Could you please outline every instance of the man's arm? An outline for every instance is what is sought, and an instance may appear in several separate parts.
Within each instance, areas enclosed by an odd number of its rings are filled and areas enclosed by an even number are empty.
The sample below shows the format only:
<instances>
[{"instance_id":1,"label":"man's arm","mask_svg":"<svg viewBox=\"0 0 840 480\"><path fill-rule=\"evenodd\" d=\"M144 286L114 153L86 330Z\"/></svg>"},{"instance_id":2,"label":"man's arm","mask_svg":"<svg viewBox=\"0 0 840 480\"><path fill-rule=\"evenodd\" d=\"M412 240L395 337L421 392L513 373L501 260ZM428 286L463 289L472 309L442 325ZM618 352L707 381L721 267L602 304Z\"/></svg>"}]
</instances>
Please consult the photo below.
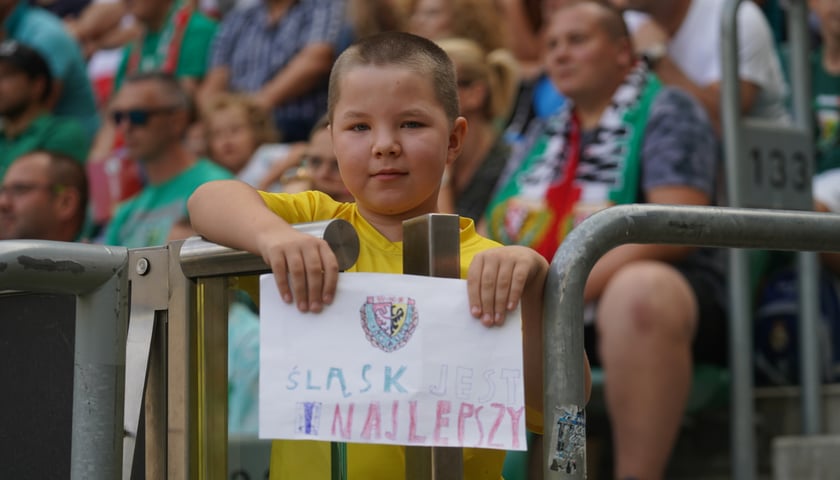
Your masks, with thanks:
<instances>
[{"instance_id":1,"label":"man's arm","mask_svg":"<svg viewBox=\"0 0 840 480\"><path fill-rule=\"evenodd\" d=\"M673 245L626 244L609 251L597 262L590 273L584 291L584 301L592 301L599 298L610 279L620 268L629 263L642 260L655 260L665 262L673 262L683 259L697 247ZM647 192L648 203L680 205L708 205L712 202L707 194L695 188L682 186L664 186L651 189Z\"/></svg>"},{"instance_id":2,"label":"man's arm","mask_svg":"<svg viewBox=\"0 0 840 480\"><path fill-rule=\"evenodd\" d=\"M215 95L227 91L229 85L230 71L226 66L217 66L210 70L202 83L197 96L198 101L201 105L205 104Z\"/></svg>"},{"instance_id":3,"label":"man's arm","mask_svg":"<svg viewBox=\"0 0 840 480\"><path fill-rule=\"evenodd\" d=\"M685 74L667 55L656 64L655 72L662 82L668 85L683 89L697 99L707 113L714 129L719 135L721 131L721 96L720 83L718 82L705 86L700 86L692 82ZM740 94L740 112L745 113L751 110L759 93L760 87L752 82L741 80L739 84Z\"/></svg>"},{"instance_id":4,"label":"man's arm","mask_svg":"<svg viewBox=\"0 0 840 480\"><path fill-rule=\"evenodd\" d=\"M258 103L267 108L273 108L307 92L322 79L328 75L334 59L334 51L333 46L327 43L314 43L305 47L281 70L255 94Z\"/></svg>"}]
</instances>

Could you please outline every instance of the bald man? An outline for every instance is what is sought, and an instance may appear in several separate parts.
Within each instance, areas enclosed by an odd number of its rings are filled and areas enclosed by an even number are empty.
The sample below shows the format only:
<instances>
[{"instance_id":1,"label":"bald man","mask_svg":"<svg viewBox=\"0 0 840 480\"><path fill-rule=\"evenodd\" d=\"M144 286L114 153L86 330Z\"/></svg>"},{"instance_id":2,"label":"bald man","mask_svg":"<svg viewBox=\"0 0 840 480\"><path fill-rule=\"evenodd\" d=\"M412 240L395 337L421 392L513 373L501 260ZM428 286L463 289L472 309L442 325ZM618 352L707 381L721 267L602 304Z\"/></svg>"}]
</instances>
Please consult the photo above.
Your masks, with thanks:
<instances>
[{"instance_id":1,"label":"bald man","mask_svg":"<svg viewBox=\"0 0 840 480\"><path fill-rule=\"evenodd\" d=\"M32 239L62 241L74 241L78 239L84 224L88 198L88 187L84 168L80 163L66 156L43 151L34 151L18 158L10 166L0 185L0 239Z\"/></svg>"}]
</instances>

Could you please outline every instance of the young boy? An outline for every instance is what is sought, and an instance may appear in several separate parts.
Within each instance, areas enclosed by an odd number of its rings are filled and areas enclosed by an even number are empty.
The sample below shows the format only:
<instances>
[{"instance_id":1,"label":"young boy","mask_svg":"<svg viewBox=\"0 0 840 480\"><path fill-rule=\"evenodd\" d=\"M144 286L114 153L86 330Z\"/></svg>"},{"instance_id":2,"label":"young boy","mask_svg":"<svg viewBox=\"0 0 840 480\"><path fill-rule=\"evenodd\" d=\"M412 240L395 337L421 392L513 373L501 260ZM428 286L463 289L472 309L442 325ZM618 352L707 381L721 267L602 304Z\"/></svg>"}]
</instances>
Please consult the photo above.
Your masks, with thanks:
<instances>
[{"instance_id":1,"label":"young boy","mask_svg":"<svg viewBox=\"0 0 840 480\"><path fill-rule=\"evenodd\" d=\"M339 203L319 191L294 194L269 194L235 181L214 182L200 187L189 200L189 211L195 230L212 241L261 255L275 274L280 294L286 302L296 301L300 311L319 312L332 301L338 277L337 261L325 242L296 231L288 224L337 218L352 222L360 236L360 254L352 271L402 273L402 221L437 211L437 198L444 168L453 162L461 150L467 121L460 117L454 69L446 54L431 41L409 34L392 32L368 37L346 50L337 60L330 76L328 113L332 138L342 177L356 203ZM503 323L505 314L522 300L525 344L526 400L533 414L528 425L541 430L542 382L542 292L549 264L530 248L501 246L476 234L472 220L461 218L461 276L467 278L471 313L487 327ZM275 442L272 449L271 478L329 478L329 445L322 442ZM404 447L350 444L347 453L349 479L386 479L404 478ZM464 479L500 479L504 451L464 449Z\"/></svg>"}]
</instances>

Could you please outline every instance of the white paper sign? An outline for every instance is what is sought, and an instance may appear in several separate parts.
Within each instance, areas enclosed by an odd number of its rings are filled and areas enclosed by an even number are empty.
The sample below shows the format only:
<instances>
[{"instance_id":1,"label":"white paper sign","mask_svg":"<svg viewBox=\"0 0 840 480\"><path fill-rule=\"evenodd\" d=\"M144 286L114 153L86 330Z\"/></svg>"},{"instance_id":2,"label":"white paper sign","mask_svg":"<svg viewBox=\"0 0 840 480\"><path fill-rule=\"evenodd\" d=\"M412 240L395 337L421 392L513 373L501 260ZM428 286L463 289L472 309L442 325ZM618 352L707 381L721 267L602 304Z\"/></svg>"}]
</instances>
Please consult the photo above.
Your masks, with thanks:
<instances>
[{"instance_id":1,"label":"white paper sign","mask_svg":"<svg viewBox=\"0 0 840 480\"><path fill-rule=\"evenodd\" d=\"M469 314L466 281L407 275L363 273L341 273L334 303L319 314L303 314L280 299L273 275L261 276L261 308L259 432L261 438L316 440L424 446L460 446L515 450L526 449L521 324L520 310L511 313L502 327L487 328Z\"/></svg>"}]
</instances>

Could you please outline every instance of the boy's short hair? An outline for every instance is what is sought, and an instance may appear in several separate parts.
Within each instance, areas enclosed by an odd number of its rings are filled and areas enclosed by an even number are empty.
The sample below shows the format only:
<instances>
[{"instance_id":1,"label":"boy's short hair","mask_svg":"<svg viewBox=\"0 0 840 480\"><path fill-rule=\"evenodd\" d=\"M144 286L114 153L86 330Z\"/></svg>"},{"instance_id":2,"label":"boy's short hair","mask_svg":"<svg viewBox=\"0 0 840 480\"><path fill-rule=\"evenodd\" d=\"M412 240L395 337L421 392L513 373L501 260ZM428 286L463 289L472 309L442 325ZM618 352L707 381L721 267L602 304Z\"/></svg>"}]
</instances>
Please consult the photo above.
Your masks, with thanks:
<instances>
[{"instance_id":1,"label":"boy's short hair","mask_svg":"<svg viewBox=\"0 0 840 480\"><path fill-rule=\"evenodd\" d=\"M460 108L458 103L457 86L454 67L448 56L437 44L423 37L403 32L386 32L363 38L351 46L340 55L333 66L329 79L328 116L332 121L335 106L340 96L339 85L341 79L350 69L360 66L401 67L413 70L420 75L431 79L434 92L450 121L454 121L458 117Z\"/></svg>"}]
</instances>

